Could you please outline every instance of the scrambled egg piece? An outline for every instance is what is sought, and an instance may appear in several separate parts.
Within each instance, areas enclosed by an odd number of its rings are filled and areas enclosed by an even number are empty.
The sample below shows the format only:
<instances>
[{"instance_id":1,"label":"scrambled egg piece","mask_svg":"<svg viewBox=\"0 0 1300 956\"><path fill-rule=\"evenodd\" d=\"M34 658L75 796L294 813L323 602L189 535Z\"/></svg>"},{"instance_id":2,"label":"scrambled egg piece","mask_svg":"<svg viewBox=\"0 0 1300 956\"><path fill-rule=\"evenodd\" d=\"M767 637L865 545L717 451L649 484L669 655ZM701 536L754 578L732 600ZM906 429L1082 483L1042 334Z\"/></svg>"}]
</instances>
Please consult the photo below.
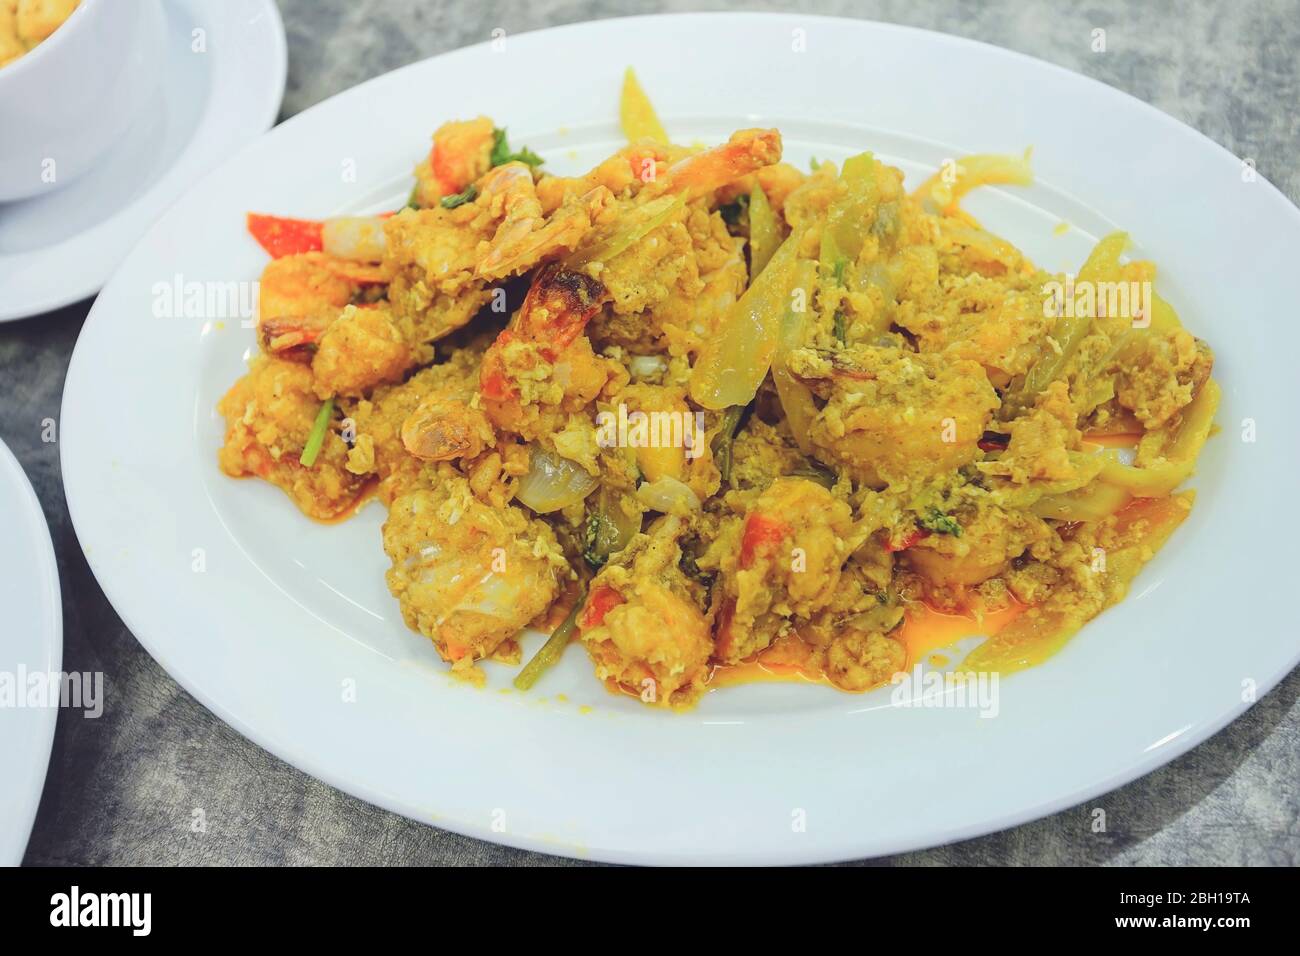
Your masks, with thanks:
<instances>
[{"instance_id":1,"label":"scrambled egg piece","mask_svg":"<svg viewBox=\"0 0 1300 956\"><path fill-rule=\"evenodd\" d=\"M723 663L736 663L762 650L793 619L808 619L826 607L834 597L846 559L866 537L855 526L850 505L820 485L806 479L782 477L772 482L750 505L742 521L732 524L701 560L701 567L719 569L719 584L715 592L722 620L716 633L715 656Z\"/></svg>"}]
</instances>

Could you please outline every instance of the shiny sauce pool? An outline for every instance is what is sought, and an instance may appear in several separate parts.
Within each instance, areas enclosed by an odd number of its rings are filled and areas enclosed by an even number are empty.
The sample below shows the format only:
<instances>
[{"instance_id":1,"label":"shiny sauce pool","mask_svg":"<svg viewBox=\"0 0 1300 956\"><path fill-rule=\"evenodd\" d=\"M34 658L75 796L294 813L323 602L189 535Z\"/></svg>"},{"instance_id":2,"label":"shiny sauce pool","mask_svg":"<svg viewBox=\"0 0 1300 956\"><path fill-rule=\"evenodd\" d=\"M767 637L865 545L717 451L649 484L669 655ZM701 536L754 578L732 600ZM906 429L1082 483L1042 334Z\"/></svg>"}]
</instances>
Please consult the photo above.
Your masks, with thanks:
<instances>
[{"instance_id":1,"label":"shiny sauce pool","mask_svg":"<svg viewBox=\"0 0 1300 956\"><path fill-rule=\"evenodd\" d=\"M965 638L994 635L1022 613L1027 607L1014 601L1004 609L956 614L939 612L921 603L909 609L897 638L905 647L906 659L903 670L907 670L928 659L938 667L948 662L939 654ZM779 638L753 660L731 665L715 665L708 683L710 690L739 684L759 682L802 682L833 686L816 662L812 649L795 634L789 633Z\"/></svg>"}]
</instances>

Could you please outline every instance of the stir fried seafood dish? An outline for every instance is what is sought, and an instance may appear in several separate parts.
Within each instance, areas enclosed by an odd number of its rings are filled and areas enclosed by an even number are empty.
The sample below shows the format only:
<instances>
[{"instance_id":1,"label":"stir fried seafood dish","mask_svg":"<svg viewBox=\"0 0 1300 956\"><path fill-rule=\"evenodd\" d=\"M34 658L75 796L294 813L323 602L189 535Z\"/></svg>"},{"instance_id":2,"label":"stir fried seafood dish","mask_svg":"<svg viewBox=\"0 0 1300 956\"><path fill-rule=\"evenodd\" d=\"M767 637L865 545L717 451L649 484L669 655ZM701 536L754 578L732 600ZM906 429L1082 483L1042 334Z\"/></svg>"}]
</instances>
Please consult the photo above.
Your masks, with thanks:
<instances>
[{"instance_id":1,"label":"stir fried seafood dish","mask_svg":"<svg viewBox=\"0 0 1300 956\"><path fill-rule=\"evenodd\" d=\"M672 145L630 70L621 105L628 145L581 176L557 176L486 117L448 123L436 131L407 206L394 213L314 221L249 214L249 230L271 256L259 288L258 353L218 406L227 423L220 468L276 484L310 518L340 519L373 494L388 509L381 542L391 564L386 580L407 625L429 639L456 675L481 681L480 661L521 664L520 633L531 625L554 632L515 678L526 689L575 641L606 684L656 706L689 707L727 672L750 666L862 692L915 665L907 630L926 613L1003 622L962 666L1006 672L1041 660L1116 601L1192 508L1192 492L1181 491L1210 432L1219 395L1210 348L1183 328L1172 307L1152 291L1155 266L1125 258L1126 235L1105 236L1074 275L1048 275L960 209L961 197L976 185L1028 183L1027 157L974 156L950 163L911 193L900 172L865 153L805 170L784 162L777 129L743 129L713 147Z\"/></svg>"}]
</instances>

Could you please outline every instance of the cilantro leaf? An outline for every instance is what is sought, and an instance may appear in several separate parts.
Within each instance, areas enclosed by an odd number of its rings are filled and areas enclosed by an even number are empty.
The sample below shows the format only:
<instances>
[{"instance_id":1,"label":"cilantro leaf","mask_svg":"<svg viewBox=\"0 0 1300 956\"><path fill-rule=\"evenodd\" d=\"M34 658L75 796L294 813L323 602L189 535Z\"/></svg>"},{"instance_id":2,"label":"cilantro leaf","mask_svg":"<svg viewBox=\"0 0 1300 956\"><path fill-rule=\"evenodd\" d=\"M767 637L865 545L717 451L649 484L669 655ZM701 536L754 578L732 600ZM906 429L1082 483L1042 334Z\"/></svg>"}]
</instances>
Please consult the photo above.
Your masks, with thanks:
<instances>
[{"instance_id":1,"label":"cilantro leaf","mask_svg":"<svg viewBox=\"0 0 1300 956\"><path fill-rule=\"evenodd\" d=\"M917 517L917 523L923 528L932 532L952 535L959 538L962 533L961 525L953 518L934 507L929 507L926 515Z\"/></svg>"},{"instance_id":2,"label":"cilantro leaf","mask_svg":"<svg viewBox=\"0 0 1300 956\"><path fill-rule=\"evenodd\" d=\"M508 143L506 128L494 128L493 135L493 144L490 156L490 166L495 167L514 161L523 162L531 167L542 165L545 160L526 146L516 152L512 152Z\"/></svg>"}]
</instances>

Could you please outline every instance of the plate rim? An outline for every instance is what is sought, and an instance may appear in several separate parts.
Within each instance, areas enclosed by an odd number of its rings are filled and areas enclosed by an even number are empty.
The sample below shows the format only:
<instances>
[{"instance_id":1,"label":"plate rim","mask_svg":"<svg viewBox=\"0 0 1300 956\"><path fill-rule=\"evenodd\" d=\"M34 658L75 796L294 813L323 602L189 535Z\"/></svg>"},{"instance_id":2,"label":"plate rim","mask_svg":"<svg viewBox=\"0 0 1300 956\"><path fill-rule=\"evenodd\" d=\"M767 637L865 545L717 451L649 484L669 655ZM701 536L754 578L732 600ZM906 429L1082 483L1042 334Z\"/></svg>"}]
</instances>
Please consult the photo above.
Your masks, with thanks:
<instances>
[{"instance_id":1,"label":"plate rim","mask_svg":"<svg viewBox=\"0 0 1300 956\"><path fill-rule=\"evenodd\" d=\"M4 441L0 439L0 477L9 476L27 506L25 512L35 533L37 545L35 576L40 582L48 586L44 596L52 598L42 617L46 618L50 628L40 641L52 673L62 671L63 625L60 575L52 538L42 505L20 461ZM35 782L34 793L18 823L17 856L10 859L0 859L0 866L19 866L23 860L43 794L53 748L59 711L58 707L47 707L42 725L40 750L44 756L39 762L41 769Z\"/></svg>"},{"instance_id":2,"label":"plate rim","mask_svg":"<svg viewBox=\"0 0 1300 956\"><path fill-rule=\"evenodd\" d=\"M1200 744L1249 709L1250 703L1218 710L1210 720L1202 720L1195 729L1096 783L1000 816L986 818L977 824L935 829L927 842L875 840L868 853L875 856L942 844L1004 829L1064 809L1137 779ZM513 35L519 37L605 26L626 26L629 21L676 19L793 19L851 25L855 28L922 34L927 40L969 45L1067 74L1072 82L1085 81L1110 95L1117 94L1137 104L1147 116L1159 116L1162 124L1171 125L1183 135L1190 131L1221 154L1239 162L1239 158L1206 135L1132 95L1093 78L1020 52L979 41L914 27L860 19L778 13L703 12L610 18L541 29ZM291 755L267 742L269 738L171 671L119 609L136 638L174 678L210 710L255 743L325 783L394 812L426 823L408 807L361 781L345 778L302 753ZM478 839L549 853L572 853L572 847L558 849L554 844L513 834L503 836L470 822L439 818L433 825ZM735 862L811 862L862 858L864 852L847 847L843 856L764 851L748 854L742 851L735 855ZM489 46L489 41L449 51L394 69L341 92L286 120L284 128L336 98L436 59ZM620 862L691 862L671 854L659 858L645 850L622 852L603 850L593 854L596 858ZM1272 193L1272 201L1282 200L1294 221L1300 223L1300 209L1263 175L1258 175ZM1300 663L1300 650L1287 665L1261 684L1261 698ZM69 510L80 541L81 529L73 494L68 495ZM117 604L92 560L91 567L116 609ZM80 337L69 368L69 381L82 343ZM207 175L213 175L237 156L237 152ZM89 328L98 308L98 302L85 323ZM62 415L68 419L67 389ZM186 192L201 188L202 179Z\"/></svg>"}]
</instances>

